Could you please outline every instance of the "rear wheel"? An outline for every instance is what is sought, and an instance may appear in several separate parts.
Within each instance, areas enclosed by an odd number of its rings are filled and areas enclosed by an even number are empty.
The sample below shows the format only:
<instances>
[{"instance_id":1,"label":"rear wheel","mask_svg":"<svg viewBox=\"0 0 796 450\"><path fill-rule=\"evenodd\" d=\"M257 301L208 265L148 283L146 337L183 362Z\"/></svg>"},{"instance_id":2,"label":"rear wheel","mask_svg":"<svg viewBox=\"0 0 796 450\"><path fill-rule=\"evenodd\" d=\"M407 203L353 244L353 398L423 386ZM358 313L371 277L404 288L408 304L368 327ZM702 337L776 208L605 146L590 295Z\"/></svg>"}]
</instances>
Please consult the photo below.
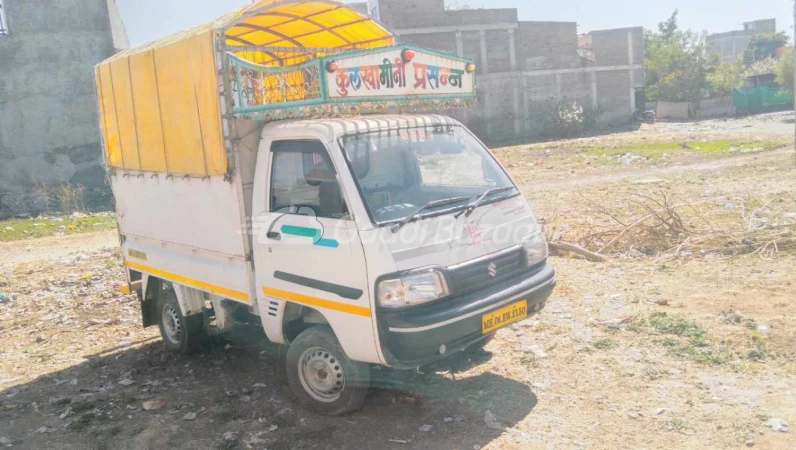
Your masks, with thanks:
<instances>
[{"instance_id":1,"label":"rear wheel","mask_svg":"<svg viewBox=\"0 0 796 450\"><path fill-rule=\"evenodd\" d=\"M157 307L157 319L162 338L169 352L187 354L196 352L206 340L206 335L204 331L204 316L200 314L187 317L183 315L175 294L173 290L169 288L160 291Z\"/></svg>"},{"instance_id":2,"label":"rear wheel","mask_svg":"<svg viewBox=\"0 0 796 450\"><path fill-rule=\"evenodd\" d=\"M316 326L302 332L291 344L287 353L287 373L292 390L298 399L305 405L320 413L328 415L341 415L360 409L363 405L370 381L369 368L367 364L350 360L345 354L337 339L328 327Z\"/></svg>"}]
</instances>

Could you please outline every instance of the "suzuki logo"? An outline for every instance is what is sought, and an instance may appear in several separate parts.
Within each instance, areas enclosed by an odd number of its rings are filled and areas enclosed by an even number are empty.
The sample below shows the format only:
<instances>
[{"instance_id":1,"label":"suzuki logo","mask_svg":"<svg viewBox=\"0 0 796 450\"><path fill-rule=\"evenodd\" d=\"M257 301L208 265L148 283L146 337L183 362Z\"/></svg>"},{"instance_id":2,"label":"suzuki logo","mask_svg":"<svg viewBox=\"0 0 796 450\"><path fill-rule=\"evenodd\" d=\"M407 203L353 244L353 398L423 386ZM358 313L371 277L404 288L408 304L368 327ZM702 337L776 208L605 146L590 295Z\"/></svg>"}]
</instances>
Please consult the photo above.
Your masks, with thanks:
<instances>
[{"instance_id":1,"label":"suzuki logo","mask_svg":"<svg viewBox=\"0 0 796 450\"><path fill-rule=\"evenodd\" d=\"M488 274L492 277L495 277L497 273L497 267L495 263L491 261L487 267Z\"/></svg>"}]
</instances>

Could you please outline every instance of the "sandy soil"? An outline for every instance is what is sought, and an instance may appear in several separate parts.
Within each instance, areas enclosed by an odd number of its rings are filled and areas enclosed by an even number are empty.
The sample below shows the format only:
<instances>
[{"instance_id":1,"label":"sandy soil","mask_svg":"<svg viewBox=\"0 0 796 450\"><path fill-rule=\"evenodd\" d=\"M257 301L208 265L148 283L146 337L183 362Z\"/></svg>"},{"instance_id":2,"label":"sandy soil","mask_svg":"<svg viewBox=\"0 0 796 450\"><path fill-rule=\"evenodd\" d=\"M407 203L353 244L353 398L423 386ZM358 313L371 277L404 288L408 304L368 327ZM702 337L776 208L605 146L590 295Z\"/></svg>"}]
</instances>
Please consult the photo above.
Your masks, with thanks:
<instances>
[{"instance_id":1,"label":"sandy soil","mask_svg":"<svg viewBox=\"0 0 796 450\"><path fill-rule=\"evenodd\" d=\"M124 278L113 232L15 243L0 248L0 291L12 298L0 304L0 444L15 448L108 449L296 449L545 449L796 448L796 430L773 431L784 422L796 427L796 303L795 252L728 254L719 250L641 253L627 242L610 249L611 261L597 263L559 256L550 257L558 273L559 284L546 309L530 320L503 329L483 353L463 354L417 373L374 370L375 385L361 413L339 418L322 417L300 407L288 391L279 347L244 333L217 342L203 354L187 357L166 354L156 329L141 329L137 300L118 294L117 285ZM584 139L496 150L548 227L564 240L578 243L588 230L607 223L597 204L629 209L631 195L666 196L700 204L710 226L737 226L743 205L756 208L755 224L788 228L796 224L796 170L792 149L741 155L685 155L669 160L669 167L649 164L584 167L575 150ZM586 139L627 144L669 133L721 136L748 133L757 118L683 125L657 124L650 130ZM754 133L786 135L782 120L763 123ZM502 428L486 428L484 418L488 410ZM144 411L143 402L162 401L160 410Z\"/></svg>"}]
</instances>

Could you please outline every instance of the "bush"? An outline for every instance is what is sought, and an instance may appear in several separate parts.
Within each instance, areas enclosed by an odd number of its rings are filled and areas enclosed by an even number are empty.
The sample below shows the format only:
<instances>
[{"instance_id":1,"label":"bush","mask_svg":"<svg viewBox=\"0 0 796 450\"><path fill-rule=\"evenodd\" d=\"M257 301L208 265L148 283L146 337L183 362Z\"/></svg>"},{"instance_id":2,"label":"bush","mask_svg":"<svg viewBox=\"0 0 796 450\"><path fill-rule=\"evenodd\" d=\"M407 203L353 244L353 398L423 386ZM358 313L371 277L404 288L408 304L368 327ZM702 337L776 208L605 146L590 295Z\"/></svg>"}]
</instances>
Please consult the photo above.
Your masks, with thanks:
<instances>
[{"instance_id":1,"label":"bush","mask_svg":"<svg viewBox=\"0 0 796 450\"><path fill-rule=\"evenodd\" d=\"M554 137L572 137L592 130L596 127L598 118L601 113L599 110L595 110L585 109L579 102L575 101L570 104L568 101L559 103L551 114L550 123L548 127L548 134Z\"/></svg>"}]
</instances>

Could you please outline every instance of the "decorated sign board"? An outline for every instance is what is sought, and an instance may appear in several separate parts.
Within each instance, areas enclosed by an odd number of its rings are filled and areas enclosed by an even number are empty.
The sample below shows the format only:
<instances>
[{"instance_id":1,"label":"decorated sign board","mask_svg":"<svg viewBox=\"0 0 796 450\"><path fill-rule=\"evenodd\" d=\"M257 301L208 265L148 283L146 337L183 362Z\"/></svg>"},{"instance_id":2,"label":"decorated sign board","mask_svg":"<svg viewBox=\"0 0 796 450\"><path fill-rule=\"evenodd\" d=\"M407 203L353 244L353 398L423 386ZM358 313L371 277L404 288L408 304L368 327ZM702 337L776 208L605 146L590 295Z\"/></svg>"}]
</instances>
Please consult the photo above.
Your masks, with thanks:
<instances>
[{"instance_id":1,"label":"decorated sign board","mask_svg":"<svg viewBox=\"0 0 796 450\"><path fill-rule=\"evenodd\" d=\"M416 97L447 95L458 96L474 95L475 91L474 73L475 67L472 63L440 54L409 47L392 47L391 49L374 53L372 52L349 56L338 55L338 59L326 61L327 95L330 100L393 97Z\"/></svg>"},{"instance_id":2,"label":"decorated sign board","mask_svg":"<svg viewBox=\"0 0 796 450\"><path fill-rule=\"evenodd\" d=\"M470 61L451 55L404 44L397 46L358 51L311 59L301 64L275 67L255 64L231 53L226 54L230 62L230 90L233 102L233 113L243 117L260 120L269 120L330 117L352 114L369 114L373 113L439 111L471 105L475 100L475 65Z\"/></svg>"}]
</instances>

